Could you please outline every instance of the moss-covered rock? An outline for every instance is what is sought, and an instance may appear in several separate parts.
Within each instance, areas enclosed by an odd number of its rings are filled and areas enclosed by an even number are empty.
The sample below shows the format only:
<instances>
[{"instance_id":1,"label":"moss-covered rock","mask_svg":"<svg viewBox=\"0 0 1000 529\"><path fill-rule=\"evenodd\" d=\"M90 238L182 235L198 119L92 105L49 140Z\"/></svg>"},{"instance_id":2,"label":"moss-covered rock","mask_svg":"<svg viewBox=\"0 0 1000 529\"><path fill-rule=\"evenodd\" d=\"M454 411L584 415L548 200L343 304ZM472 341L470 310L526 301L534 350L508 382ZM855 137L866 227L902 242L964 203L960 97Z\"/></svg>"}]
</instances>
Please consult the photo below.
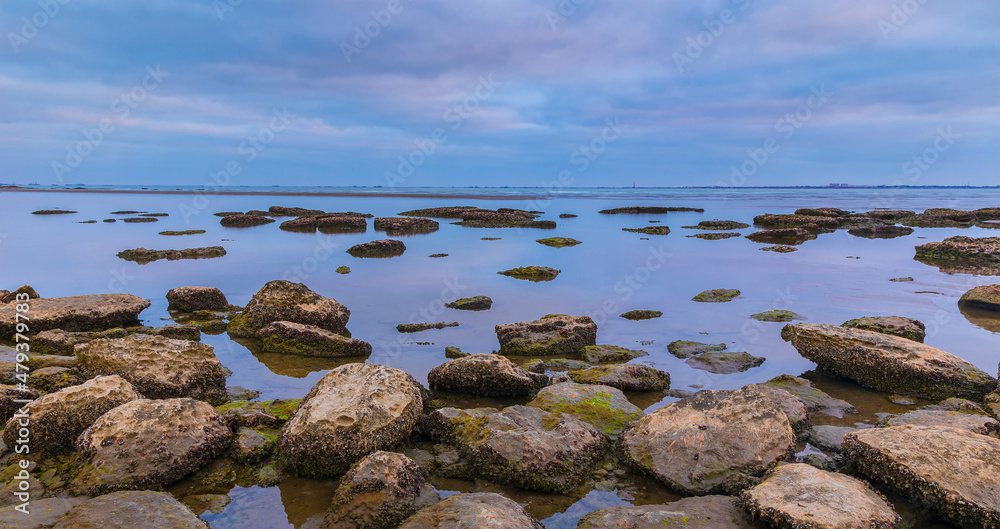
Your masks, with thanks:
<instances>
[{"instance_id":1,"label":"moss-covered rock","mask_svg":"<svg viewBox=\"0 0 1000 529\"><path fill-rule=\"evenodd\" d=\"M668 235L670 232L670 228L666 226L645 226L647 227L635 228L622 228L622 232L623 231L634 233L639 233L649 235Z\"/></svg>"},{"instance_id":2,"label":"moss-covered rock","mask_svg":"<svg viewBox=\"0 0 1000 529\"><path fill-rule=\"evenodd\" d=\"M978 286L964 293L958 302L960 307L965 307L996 312L1000 312L1000 285L992 284L994 285L984 285Z\"/></svg>"},{"instance_id":3,"label":"moss-covered rock","mask_svg":"<svg viewBox=\"0 0 1000 529\"><path fill-rule=\"evenodd\" d=\"M915 260L937 267L942 271L948 273L966 273L984 275L1000 275L1000 237L992 237L976 238L960 236L948 238L941 242L933 242L917 246Z\"/></svg>"},{"instance_id":4,"label":"moss-covered rock","mask_svg":"<svg viewBox=\"0 0 1000 529\"><path fill-rule=\"evenodd\" d=\"M769 229L763 230L746 235L746 238L754 242L760 243L784 245L790 245L795 246L816 238L817 236L803 228L782 228L780 229Z\"/></svg>"},{"instance_id":5,"label":"moss-covered rock","mask_svg":"<svg viewBox=\"0 0 1000 529\"><path fill-rule=\"evenodd\" d=\"M343 275L350 274L351 272L351 268L347 266L340 266L335 269L336 274L337 273Z\"/></svg>"},{"instance_id":6,"label":"moss-covered rock","mask_svg":"<svg viewBox=\"0 0 1000 529\"><path fill-rule=\"evenodd\" d=\"M584 347L581 354L584 360L593 363L626 362L636 358L648 356L648 351L629 349L613 345L601 344Z\"/></svg>"},{"instance_id":7,"label":"moss-covered rock","mask_svg":"<svg viewBox=\"0 0 1000 529\"><path fill-rule=\"evenodd\" d=\"M507 355L530 356L561 355L579 353L587 346L596 344L597 326L589 316L551 315L540 320L501 325L496 325L495 330L500 346L500 353Z\"/></svg>"},{"instance_id":8,"label":"moss-covered rock","mask_svg":"<svg viewBox=\"0 0 1000 529\"><path fill-rule=\"evenodd\" d=\"M129 249L118 252L117 256L122 259L135 262L139 264L146 264L154 261L161 260L202 259L218 258L226 255L226 250L221 246L213 246L211 247L191 248L179 250L154 250L143 248Z\"/></svg>"},{"instance_id":9,"label":"moss-covered rock","mask_svg":"<svg viewBox=\"0 0 1000 529\"><path fill-rule=\"evenodd\" d=\"M90 331L100 331L117 327L126 327L138 324L138 314L150 306L151 301L126 294L99 294L54 298L39 298L31 302L31 333L59 329L69 332ZM17 318L16 303L0 304L0 339L13 339L18 322Z\"/></svg>"},{"instance_id":10,"label":"moss-covered rock","mask_svg":"<svg viewBox=\"0 0 1000 529\"><path fill-rule=\"evenodd\" d=\"M661 391L669 389L670 381L669 373L644 365L636 364L617 364L613 365L596 366L585 370L568 372L568 376L575 382L582 384L591 384L611 386L626 391Z\"/></svg>"},{"instance_id":11,"label":"moss-covered rock","mask_svg":"<svg viewBox=\"0 0 1000 529\"><path fill-rule=\"evenodd\" d=\"M563 382L543 388L527 406L539 408L560 417L564 414L573 415L593 426L607 436L616 436L632 421L642 416L642 410L628 401L619 389L608 386L581 384L573 382Z\"/></svg>"},{"instance_id":12,"label":"moss-covered rock","mask_svg":"<svg viewBox=\"0 0 1000 529\"><path fill-rule=\"evenodd\" d=\"M398 324L396 327L397 331L401 333L412 333L435 329L440 330L449 327L456 327L460 325L458 322L439 322L437 323L418 323Z\"/></svg>"},{"instance_id":13,"label":"moss-covered rock","mask_svg":"<svg viewBox=\"0 0 1000 529\"><path fill-rule=\"evenodd\" d=\"M446 307L461 310L481 311L488 310L492 307L493 300L487 296L481 295L466 298L462 298L452 302L444 304Z\"/></svg>"},{"instance_id":14,"label":"moss-covered rock","mask_svg":"<svg viewBox=\"0 0 1000 529\"><path fill-rule=\"evenodd\" d=\"M688 235L685 237L692 238L697 238L707 240L721 240L738 237L742 237L742 234L737 232L714 232L712 233L700 233L692 235Z\"/></svg>"},{"instance_id":15,"label":"moss-covered rock","mask_svg":"<svg viewBox=\"0 0 1000 529\"><path fill-rule=\"evenodd\" d=\"M801 319L801 316L792 311L786 310L772 310L753 314L749 318L759 321L772 322L789 322L797 319Z\"/></svg>"},{"instance_id":16,"label":"moss-covered rock","mask_svg":"<svg viewBox=\"0 0 1000 529\"><path fill-rule=\"evenodd\" d=\"M283 321L277 321L269 324L258 332L258 337L261 341L263 351L272 353L291 354L301 356L331 358L367 356L372 352L372 346L368 343L358 339L348 338L315 326Z\"/></svg>"},{"instance_id":17,"label":"moss-covered rock","mask_svg":"<svg viewBox=\"0 0 1000 529\"><path fill-rule=\"evenodd\" d=\"M789 253L797 251L797 248L792 246L782 245L775 245L777 246L763 247L759 249L762 251L769 251L777 253Z\"/></svg>"},{"instance_id":18,"label":"moss-covered rock","mask_svg":"<svg viewBox=\"0 0 1000 529\"><path fill-rule=\"evenodd\" d=\"M431 485L427 483L418 465L411 459L399 453L379 451L367 456L352 467L341 480L323 526L327 529L395 529L405 520L419 510L439 502L439 497Z\"/></svg>"},{"instance_id":19,"label":"moss-covered rock","mask_svg":"<svg viewBox=\"0 0 1000 529\"><path fill-rule=\"evenodd\" d=\"M491 397L520 396L531 395L548 382L548 376L530 372L516 365L504 356L491 354L474 354L465 357L450 360L430 370L427 376L428 384L432 390Z\"/></svg>"},{"instance_id":20,"label":"moss-covered rock","mask_svg":"<svg viewBox=\"0 0 1000 529\"><path fill-rule=\"evenodd\" d=\"M445 354L446 358L452 359L461 358L469 356L469 353L463 352L460 348L452 346L447 346L445 349Z\"/></svg>"},{"instance_id":21,"label":"moss-covered rock","mask_svg":"<svg viewBox=\"0 0 1000 529\"><path fill-rule=\"evenodd\" d=\"M725 343L714 344L710 344L686 340L678 340L668 344L667 349L670 354L680 359L685 359L702 354L710 352L717 352L724 351L728 348Z\"/></svg>"},{"instance_id":22,"label":"moss-covered rock","mask_svg":"<svg viewBox=\"0 0 1000 529\"><path fill-rule=\"evenodd\" d=\"M661 311L651 310L631 310L620 315L622 318L635 321L642 320L652 319L661 317L663 313Z\"/></svg>"},{"instance_id":23,"label":"moss-covered rock","mask_svg":"<svg viewBox=\"0 0 1000 529\"><path fill-rule=\"evenodd\" d=\"M729 302L741 295L741 291L737 289L713 289L704 291L693 297L691 301L702 302L711 302L715 303L722 302Z\"/></svg>"},{"instance_id":24,"label":"moss-covered rock","mask_svg":"<svg viewBox=\"0 0 1000 529\"><path fill-rule=\"evenodd\" d=\"M277 436L256 431L246 427L243 427L238 430L232 445L231 454L232 458L238 462L245 464L255 464L261 462L271 455L277 445Z\"/></svg>"},{"instance_id":25,"label":"moss-covered rock","mask_svg":"<svg viewBox=\"0 0 1000 529\"><path fill-rule=\"evenodd\" d=\"M81 380L77 368L56 366L50 366L41 368L33 371L28 380L28 385L33 388L45 393L55 392L65 388L79 384Z\"/></svg>"},{"instance_id":26,"label":"moss-covered rock","mask_svg":"<svg viewBox=\"0 0 1000 529\"><path fill-rule=\"evenodd\" d=\"M683 228L688 229L709 230L722 231L735 230L748 228L751 226L745 223L729 220L708 220L699 222L697 225L689 226L683 226Z\"/></svg>"},{"instance_id":27,"label":"moss-covered rock","mask_svg":"<svg viewBox=\"0 0 1000 529\"><path fill-rule=\"evenodd\" d=\"M842 324L843 327L861 329L898 336L923 343L926 333L926 329L923 323L915 319L897 316L884 316L882 317L863 317L850 320Z\"/></svg>"},{"instance_id":28,"label":"moss-covered rock","mask_svg":"<svg viewBox=\"0 0 1000 529\"><path fill-rule=\"evenodd\" d=\"M344 332L350 316L350 310L332 298L326 298L311 290L303 284L282 280L268 282L255 294L241 313L231 318L228 327L229 334L236 337L255 337L260 330L271 322L282 321L311 325L336 333Z\"/></svg>"},{"instance_id":29,"label":"moss-covered rock","mask_svg":"<svg viewBox=\"0 0 1000 529\"><path fill-rule=\"evenodd\" d=\"M562 271L554 268L539 266L526 266L524 267L519 267L499 272L498 274L519 279L535 282L550 281L557 277Z\"/></svg>"},{"instance_id":30,"label":"moss-covered rock","mask_svg":"<svg viewBox=\"0 0 1000 529\"><path fill-rule=\"evenodd\" d=\"M571 247L581 244L581 241L572 238L562 237L553 237L549 238L537 239L536 242L547 246L558 248Z\"/></svg>"}]
</instances>

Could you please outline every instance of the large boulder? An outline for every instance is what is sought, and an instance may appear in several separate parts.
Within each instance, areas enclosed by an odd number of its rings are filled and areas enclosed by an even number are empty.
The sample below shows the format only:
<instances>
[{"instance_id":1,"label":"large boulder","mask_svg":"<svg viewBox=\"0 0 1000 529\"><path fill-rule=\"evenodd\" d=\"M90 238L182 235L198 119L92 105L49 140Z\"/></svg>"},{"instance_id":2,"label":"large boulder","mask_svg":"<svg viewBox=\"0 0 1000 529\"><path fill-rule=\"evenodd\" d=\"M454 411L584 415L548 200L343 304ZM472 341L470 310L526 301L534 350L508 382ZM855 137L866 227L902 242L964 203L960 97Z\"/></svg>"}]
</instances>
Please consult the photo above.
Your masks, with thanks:
<instances>
[{"instance_id":1,"label":"large boulder","mask_svg":"<svg viewBox=\"0 0 1000 529\"><path fill-rule=\"evenodd\" d=\"M641 364L615 364L592 367L584 370L569 371L568 375L573 381L582 384L595 384L609 386L625 391L661 391L670 388L670 377L669 373Z\"/></svg>"},{"instance_id":2,"label":"large boulder","mask_svg":"<svg viewBox=\"0 0 1000 529\"><path fill-rule=\"evenodd\" d=\"M254 295L242 313L231 319L228 325L229 335L236 337L255 337L260 330L271 322L282 321L311 325L336 333L343 332L350 317L350 311L334 299L321 296L302 284L283 280L276 280L268 283Z\"/></svg>"},{"instance_id":3,"label":"large boulder","mask_svg":"<svg viewBox=\"0 0 1000 529\"><path fill-rule=\"evenodd\" d=\"M341 480L323 525L324 529L393 529L416 512L439 501L439 496L425 479L416 463L404 455L392 452L378 451L367 456L354 465Z\"/></svg>"},{"instance_id":4,"label":"large boulder","mask_svg":"<svg viewBox=\"0 0 1000 529\"><path fill-rule=\"evenodd\" d=\"M797 324L786 326L782 332L801 355L833 373L856 381L861 385L881 391L897 393L937 400L952 397L960 397L979 400L997 387L997 380L965 360L944 351L905 338L864 330L821 324Z\"/></svg>"},{"instance_id":5,"label":"large boulder","mask_svg":"<svg viewBox=\"0 0 1000 529\"><path fill-rule=\"evenodd\" d=\"M423 410L423 396L420 386L410 375L398 369L373 364L353 363L336 368L320 379L292 414L282 431L279 442L279 459L288 470L303 476L326 477L341 474L353 464L372 452L390 448L410 435Z\"/></svg>"},{"instance_id":6,"label":"large boulder","mask_svg":"<svg viewBox=\"0 0 1000 529\"><path fill-rule=\"evenodd\" d=\"M1000 440L957 428L905 425L893 427L864 429L847 435L842 445L843 452L863 475L930 509L940 518L962 527L995 527L1000 525Z\"/></svg>"},{"instance_id":7,"label":"large boulder","mask_svg":"<svg viewBox=\"0 0 1000 529\"><path fill-rule=\"evenodd\" d=\"M357 339L349 338L313 325L309 325L284 321L277 321L268 324L257 333L262 342L262 350L266 352L290 354L301 356L322 357L329 358L367 356L372 352L372 346L368 343Z\"/></svg>"},{"instance_id":8,"label":"large boulder","mask_svg":"<svg viewBox=\"0 0 1000 529\"><path fill-rule=\"evenodd\" d=\"M127 491L108 494L94 498L79 504L72 508L54 525L52 529L132 529L145 528L168 529L208 529L208 525L200 519L189 509L168 493L148 491Z\"/></svg>"},{"instance_id":9,"label":"large boulder","mask_svg":"<svg viewBox=\"0 0 1000 529\"><path fill-rule=\"evenodd\" d=\"M30 412L29 445L32 453L57 454L72 451L74 443L80 434L103 414L120 405L143 397L133 389L130 383L118 376L99 376L82 384L70 387L45 395L31 403ZM9 447L13 447L18 436L17 418L12 418L7 423L3 436L4 443Z\"/></svg>"},{"instance_id":10,"label":"large boulder","mask_svg":"<svg viewBox=\"0 0 1000 529\"><path fill-rule=\"evenodd\" d=\"M778 466L762 483L741 493L739 502L754 520L775 527L830 529L869 528L896 528L901 520L887 499L864 482L843 474L828 472L806 464L797 463Z\"/></svg>"},{"instance_id":11,"label":"large boulder","mask_svg":"<svg viewBox=\"0 0 1000 529\"><path fill-rule=\"evenodd\" d=\"M596 345L597 324L588 316L550 315L539 320L501 325L496 325L495 330L500 346L500 353L507 355L523 355L527 356L558 355L579 353L587 346Z\"/></svg>"},{"instance_id":12,"label":"large boulder","mask_svg":"<svg viewBox=\"0 0 1000 529\"><path fill-rule=\"evenodd\" d=\"M498 493L464 493L451 496L434 505L424 508L405 522L399 529L462 529L485 528L522 529L544 529L541 524L529 516L519 504L499 494Z\"/></svg>"},{"instance_id":13,"label":"large boulder","mask_svg":"<svg viewBox=\"0 0 1000 529\"><path fill-rule=\"evenodd\" d=\"M75 353L79 361L79 370L88 377L103 375L118 375L128 381L142 394L148 398L190 397L215 402L225 400L225 383L228 372L219 361L210 345L149 335L139 334L117 339L99 339L75 346Z\"/></svg>"},{"instance_id":14,"label":"large boulder","mask_svg":"<svg viewBox=\"0 0 1000 529\"><path fill-rule=\"evenodd\" d=\"M631 422L643 415L643 411L626 399L621 390L608 386L581 384L573 382L563 382L543 388L527 406L539 408L559 417L565 414L572 415L588 423L606 435L617 435Z\"/></svg>"},{"instance_id":15,"label":"large boulder","mask_svg":"<svg viewBox=\"0 0 1000 529\"><path fill-rule=\"evenodd\" d=\"M166 296L168 303L168 310L172 310L182 312L194 312L198 310L224 310L228 308L229 304L224 294L218 288L212 287L180 287L169 290Z\"/></svg>"},{"instance_id":16,"label":"large boulder","mask_svg":"<svg viewBox=\"0 0 1000 529\"><path fill-rule=\"evenodd\" d=\"M671 404L637 420L621 436L621 446L627 460L677 491L690 494L702 494L738 490L791 453L795 443L795 436L786 415L779 405L757 388L748 387L736 390L701 391L693 396Z\"/></svg>"},{"instance_id":17,"label":"large boulder","mask_svg":"<svg viewBox=\"0 0 1000 529\"><path fill-rule=\"evenodd\" d=\"M926 333L926 329L924 324L918 320L911 318L896 316L881 316L879 317L865 317L853 319L842 324L842 327L862 329L892 335L898 336L923 343Z\"/></svg>"},{"instance_id":18,"label":"large boulder","mask_svg":"<svg viewBox=\"0 0 1000 529\"><path fill-rule=\"evenodd\" d=\"M635 506L630 505L601 509L590 513L580 520L576 529L753 529L757 527L749 522L738 510L732 497L711 495L706 496L686 498L668 504Z\"/></svg>"},{"instance_id":19,"label":"large boulder","mask_svg":"<svg viewBox=\"0 0 1000 529\"><path fill-rule=\"evenodd\" d=\"M232 433L221 416L208 404L194 399L180 398L161 400L135 400L119 406L101 416L81 434L76 443L81 469L71 482L71 489L78 494L95 495L119 490L159 488L173 482L197 470L226 450L232 440Z\"/></svg>"},{"instance_id":20,"label":"large boulder","mask_svg":"<svg viewBox=\"0 0 1000 529\"><path fill-rule=\"evenodd\" d=\"M512 362L504 356L491 354L475 354L464 357L450 360L432 369L427 376L428 385L434 390L490 397L523 396L533 394L547 383L548 379L547 375L530 372Z\"/></svg>"},{"instance_id":21,"label":"large boulder","mask_svg":"<svg viewBox=\"0 0 1000 529\"><path fill-rule=\"evenodd\" d=\"M565 493L576 488L589 473L594 463L603 456L606 441L604 435L591 425L570 414L558 416L534 407L512 406L499 411L487 408L462 410L454 408L444 408L436 410L425 417L420 427L436 442L454 445L468 461L472 472L495 482L528 490L555 493Z\"/></svg>"},{"instance_id":22,"label":"large boulder","mask_svg":"<svg viewBox=\"0 0 1000 529\"><path fill-rule=\"evenodd\" d=\"M30 329L33 333L53 329L62 329L66 331L98 331L112 328L139 325L138 314L151 305L151 301L127 294L100 294L53 298L32 299L29 304ZM21 303L0 304L0 339L11 339L15 333L17 308Z\"/></svg>"},{"instance_id":23,"label":"large boulder","mask_svg":"<svg viewBox=\"0 0 1000 529\"><path fill-rule=\"evenodd\" d=\"M994 285L984 285L978 286L964 293L958 303L960 307L964 307L990 311L1000 312L1000 285L992 284Z\"/></svg>"}]
</instances>

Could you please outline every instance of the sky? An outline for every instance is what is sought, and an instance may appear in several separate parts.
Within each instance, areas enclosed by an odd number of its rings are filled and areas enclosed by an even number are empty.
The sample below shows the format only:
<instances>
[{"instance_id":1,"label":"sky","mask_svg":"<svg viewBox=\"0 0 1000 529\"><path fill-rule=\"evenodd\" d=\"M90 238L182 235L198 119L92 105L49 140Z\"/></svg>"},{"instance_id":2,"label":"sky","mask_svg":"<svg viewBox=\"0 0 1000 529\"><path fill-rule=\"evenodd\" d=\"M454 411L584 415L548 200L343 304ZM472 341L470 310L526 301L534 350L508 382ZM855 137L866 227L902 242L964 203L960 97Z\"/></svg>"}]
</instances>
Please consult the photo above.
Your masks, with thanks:
<instances>
[{"instance_id":1,"label":"sky","mask_svg":"<svg viewBox=\"0 0 1000 529\"><path fill-rule=\"evenodd\" d=\"M411 187L432 186L721 186L862 184L875 185L1000 185L1000 3L989 1L896 0L615 2L594 0L391 0L336 2L313 0L29 0L0 2L0 182L54 184L303 185Z\"/></svg>"}]
</instances>

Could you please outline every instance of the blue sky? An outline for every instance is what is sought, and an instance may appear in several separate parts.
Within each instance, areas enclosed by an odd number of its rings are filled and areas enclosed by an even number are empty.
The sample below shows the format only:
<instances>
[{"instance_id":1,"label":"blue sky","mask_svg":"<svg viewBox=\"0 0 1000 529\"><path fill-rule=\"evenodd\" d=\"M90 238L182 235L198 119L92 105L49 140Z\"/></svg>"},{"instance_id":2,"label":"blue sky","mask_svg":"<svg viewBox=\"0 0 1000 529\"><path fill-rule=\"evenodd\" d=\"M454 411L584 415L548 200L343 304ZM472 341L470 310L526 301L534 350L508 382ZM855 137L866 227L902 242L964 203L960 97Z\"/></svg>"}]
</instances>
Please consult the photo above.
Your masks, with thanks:
<instances>
[{"instance_id":1,"label":"blue sky","mask_svg":"<svg viewBox=\"0 0 1000 529\"><path fill-rule=\"evenodd\" d=\"M0 3L0 182L198 185L220 180L231 185L540 186L556 183L579 186L769 185L882 184L1000 184L1000 3L905 0L618 2L591 0L378 1L246 0L39 0Z\"/></svg>"}]
</instances>

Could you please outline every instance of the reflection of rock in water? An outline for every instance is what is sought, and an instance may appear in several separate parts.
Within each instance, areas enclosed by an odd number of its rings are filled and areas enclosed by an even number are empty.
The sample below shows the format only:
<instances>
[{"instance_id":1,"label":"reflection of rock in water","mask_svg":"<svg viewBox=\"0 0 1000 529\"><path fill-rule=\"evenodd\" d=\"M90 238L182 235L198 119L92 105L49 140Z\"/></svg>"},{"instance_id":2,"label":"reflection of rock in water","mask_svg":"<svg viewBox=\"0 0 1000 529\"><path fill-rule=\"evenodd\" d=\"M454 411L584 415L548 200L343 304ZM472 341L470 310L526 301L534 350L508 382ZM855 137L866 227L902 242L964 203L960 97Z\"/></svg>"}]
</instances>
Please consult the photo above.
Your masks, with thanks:
<instances>
[{"instance_id":1,"label":"reflection of rock in water","mask_svg":"<svg viewBox=\"0 0 1000 529\"><path fill-rule=\"evenodd\" d=\"M334 496L339 481L322 481L296 477L292 477L279 484L281 500L288 523L297 528L304 527L319 527Z\"/></svg>"},{"instance_id":2,"label":"reflection of rock in water","mask_svg":"<svg viewBox=\"0 0 1000 529\"><path fill-rule=\"evenodd\" d=\"M960 311L970 323L986 330L996 333L1000 333L1000 313L994 311L965 307L959 307Z\"/></svg>"},{"instance_id":3,"label":"reflection of rock in water","mask_svg":"<svg viewBox=\"0 0 1000 529\"><path fill-rule=\"evenodd\" d=\"M958 262L948 262L928 260L916 258L914 259L929 266L937 267L942 272L948 274L967 274L987 276L1000 276L1000 264L996 265L984 265L972 263Z\"/></svg>"},{"instance_id":4,"label":"reflection of rock in water","mask_svg":"<svg viewBox=\"0 0 1000 529\"><path fill-rule=\"evenodd\" d=\"M298 378L304 378L313 372L330 370L345 364L363 362L367 361L368 356L331 358L307 357L277 353L268 353L262 352L262 346L260 341L255 339L233 339L248 349L256 359L266 366L273 374Z\"/></svg>"},{"instance_id":5,"label":"reflection of rock in water","mask_svg":"<svg viewBox=\"0 0 1000 529\"><path fill-rule=\"evenodd\" d=\"M914 259L925 264L938 267L943 273L961 273L983 275L1000 275L1000 237L990 237L976 238L960 236L954 236L939 242L933 242L917 246Z\"/></svg>"}]
</instances>

